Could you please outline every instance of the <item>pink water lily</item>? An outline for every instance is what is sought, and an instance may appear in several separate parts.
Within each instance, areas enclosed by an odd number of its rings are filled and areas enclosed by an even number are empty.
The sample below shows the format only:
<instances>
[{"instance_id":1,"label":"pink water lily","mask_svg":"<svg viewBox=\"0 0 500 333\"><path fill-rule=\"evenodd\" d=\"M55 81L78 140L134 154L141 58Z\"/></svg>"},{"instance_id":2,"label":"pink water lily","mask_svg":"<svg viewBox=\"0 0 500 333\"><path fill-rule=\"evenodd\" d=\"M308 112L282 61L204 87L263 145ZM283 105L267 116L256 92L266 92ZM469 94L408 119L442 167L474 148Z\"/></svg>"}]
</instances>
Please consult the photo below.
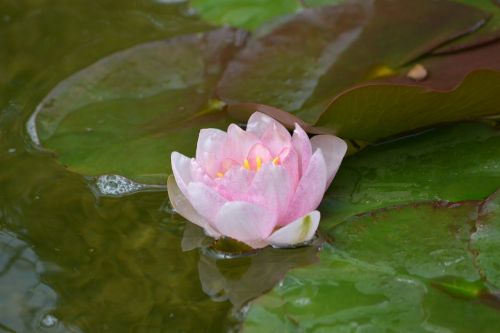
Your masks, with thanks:
<instances>
[{"instance_id":1,"label":"pink water lily","mask_svg":"<svg viewBox=\"0 0 500 333\"><path fill-rule=\"evenodd\" d=\"M233 123L228 128L227 133L217 129L204 129L200 131L195 158L189 158L177 152L173 152L171 158L174 177L169 177L168 188L170 200L175 210L185 218L203 228L206 234L214 238L229 237L245 243L254 248L260 248L269 245L280 247L290 246L308 241L315 235L320 219L320 213L316 210L334 177L347 150L347 145L342 139L329 135L317 135L311 139L297 123L292 136L285 127L267 115L257 112L250 117L245 131Z\"/></svg>"}]
</instances>

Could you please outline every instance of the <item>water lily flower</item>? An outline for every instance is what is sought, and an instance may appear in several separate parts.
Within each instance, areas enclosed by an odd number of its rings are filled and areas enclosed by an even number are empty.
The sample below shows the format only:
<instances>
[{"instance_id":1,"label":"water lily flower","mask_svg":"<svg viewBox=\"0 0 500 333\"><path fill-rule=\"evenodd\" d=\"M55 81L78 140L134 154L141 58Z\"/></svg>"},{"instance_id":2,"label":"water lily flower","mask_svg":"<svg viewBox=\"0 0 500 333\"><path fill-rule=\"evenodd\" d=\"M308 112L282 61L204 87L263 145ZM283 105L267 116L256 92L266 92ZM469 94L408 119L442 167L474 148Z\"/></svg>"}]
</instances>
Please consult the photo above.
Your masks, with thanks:
<instances>
[{"instance_id":1,"label":"water lily flower","mask_svg":"<svg viewBox=\"0 0 500 333\"><path fill-rule=\"evenodd\" d=\"M229 237L245 243L254 248L261 248L270 245L277 247L287 247L309 241L315 235L320 219L320 212L316 210L334 177L347 150L347 145L342 139L329 135L317 135L310 139L303 129L296 123L292 136L283 125L263 113L256 112L250 117L245 131L234 123L229 126L227 132L216 129L204 129L200 131L195 158L189 158L177 152L172 153L171 160L174 177L169 177L168 188L170 200L175 210L185 218L203 228L206 234L214 238Z\"/></svg>"}]
</instances>

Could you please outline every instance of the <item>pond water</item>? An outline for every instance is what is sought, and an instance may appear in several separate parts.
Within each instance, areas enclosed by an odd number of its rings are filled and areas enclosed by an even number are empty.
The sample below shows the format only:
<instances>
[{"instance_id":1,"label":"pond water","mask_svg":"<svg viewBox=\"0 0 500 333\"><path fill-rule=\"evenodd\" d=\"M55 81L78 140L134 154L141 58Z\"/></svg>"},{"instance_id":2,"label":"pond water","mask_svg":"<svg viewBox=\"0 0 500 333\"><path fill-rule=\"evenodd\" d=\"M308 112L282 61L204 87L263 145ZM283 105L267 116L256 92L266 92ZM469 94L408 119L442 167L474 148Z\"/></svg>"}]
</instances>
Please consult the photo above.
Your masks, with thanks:
<instances>
[{"instance_id":1,"label":"pond water","mask_svg":"<svg viewBox=\"0 0 500 333\"><path fill-rule=\"evenodd\" d=\"M186 5L177 1L128 1L2 0L0 7L0 332L157 332L215 332L237 330L242 308L246 301L271 288L291 265L313 259L315 250L298 250L281 265L284 269L261 271L268 264L283 260L276 251L268 250L266 255L227 261L219 268L218 260L197 250L181 251L185 222L171 211L165 191L140 193L120 198L100 196L91 180L69 171L55 160L51 154L34 148L25 129L26 122L42 98L61 80L104 56L140 43L208 29L208 25L193 17ZM254 261L260 261L257 270L244 287L231 285L247 277ZM254 277L264 277L260 284Z\"/></svg>"},{"instance_id":2,"label":"pond water","mask_svg":"<svg viewBox=\"0 0 500 333\"><path fill-rule=\"evenodd\" d=\"M178 91L167 84L167 92L161 98L136 96L102 104L86 99L82 119L68 117L48 143L68 149L47 151L32 142L36 138L27 125L40 103L62 82L102 59L112 59L113 69L110 81L100 65L91 67L82 78L101 74L105 89L121 78L122 51L141 44L210 30L214 27L199 19L183 0L71 0L0 0L0 332L238 332L244 324L248 332L281 331L286 327L296 330L381 331L469 332L479 326L481 332L497 332L500 326L498 257L499 201L500 169L500 134L497 123L464 123L441 127L368 148L346 160L322 205L322 234L331 244L315 239L312 246L283 250L268 248L256 253L228 258L209 248L202 232L172 211L164 185L153 186L134 183L114 174L113 155L97 161L99 173L88 163L79 121L91 123L99 112L108 110L106 127L128 102L137 108L149 103L154 113L163 108L165 100L195 91L193 114L204 104L198 124L225 124L227 119L209 111L218 107L217 100L203 101L210 93L196 91L220 71L216 61L212 73L197 70L201 58L193 57L185 61L193 81ZM190 150L193 127L178 135L177 125L163 126L174 133L162 136L163 125L151 120L149 141L130 150L143 156L162 151L164 142ZM157 174L133 170L145 162L122 147L120 162L131 160L127 170L135 181L156 179ZM155 48L179 51L176 59L183 59L184 50L206 50L189 38L164 48L155 43L149 58L155 60ZM72 84L62 95L62 105L71 105L71 95L80 87ZM491 230L476 228L476 221L491 219ZM80 147L80 155L72 161L71 147ZM220 38L218 48L231 43L231 38ZM89 143L99 146L100 136L91 136ZM247 302L265 293L250 309ZM45 116L52 122L49 98ZM153 158L161 168L166 158ZM153 141L155 148L139 152ZM286 276L291 268L307 266ZM122 63L135 64L133 55ZM149 88L148 74L141 87ZM118 132L126 135L129 127L124 126ZM214 33L226 37L229 29ZM141 73L141 66L136 66L134 74ZM170 107L183 106L175 100ZM89 170L93 177L82 176Z\"/></svg>"}]
</instances>

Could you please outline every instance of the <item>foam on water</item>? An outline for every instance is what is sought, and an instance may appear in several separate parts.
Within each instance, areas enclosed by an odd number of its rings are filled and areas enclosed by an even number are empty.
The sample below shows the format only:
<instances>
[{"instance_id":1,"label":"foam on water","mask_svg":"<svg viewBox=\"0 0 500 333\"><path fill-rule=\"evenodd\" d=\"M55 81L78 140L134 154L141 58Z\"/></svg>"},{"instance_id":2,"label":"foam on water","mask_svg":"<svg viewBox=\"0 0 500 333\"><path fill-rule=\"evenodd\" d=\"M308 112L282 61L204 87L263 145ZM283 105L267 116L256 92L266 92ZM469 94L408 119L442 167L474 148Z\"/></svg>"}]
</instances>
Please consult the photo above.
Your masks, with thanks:
<instances>
[{"instance_id":1,"label":"foam on water","mask_svg":"<svg viewBox=\"0 0 500 333\"><path fill-rule=\"evenodd\" d=\"M150 190L166 190L166 187L161 185L151 185L141 184L133 181L123 176L117 175L103 175L98 177L95 183L97 189L101 195L108 196L120 196L135 193L139 191Z\"/></svg>"}]
</instances>

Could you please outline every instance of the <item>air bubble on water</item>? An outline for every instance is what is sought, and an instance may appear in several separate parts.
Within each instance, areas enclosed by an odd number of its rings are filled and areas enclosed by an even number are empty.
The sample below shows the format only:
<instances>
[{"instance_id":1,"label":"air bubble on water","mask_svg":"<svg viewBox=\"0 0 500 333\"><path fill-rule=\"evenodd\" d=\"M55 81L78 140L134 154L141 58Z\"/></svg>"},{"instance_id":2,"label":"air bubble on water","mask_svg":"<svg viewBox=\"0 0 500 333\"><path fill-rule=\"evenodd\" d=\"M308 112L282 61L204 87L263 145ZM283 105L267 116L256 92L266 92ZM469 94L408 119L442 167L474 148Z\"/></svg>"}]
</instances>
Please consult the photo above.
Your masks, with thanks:
<instances>
[{"instance_id":1,"label":"air bubble on water","mask_svg":"<svg viewBox=\"0 0 500 333\"><path fill-rule=\"evenodd\" d=\"M135 192L139 191L144 188L144 185L134 182L130 180L125 177L117 175L103 175L98 178L96 182L97 187L101 194L105 195L116 196Z\"/></svg>"},{"instance_id":2,"label":"air bubble on water","mask_svg":"<svg viewBox=\"0 0 500 333\"><path fill-rule=\"evenodd\" d=\"M166 186L162 185L151 185L141 184L133 181L123 176L117 175L103 175L99 176L95 182L96 187L100 195L107 196L121 196L134 193L141 191L162 191L166 189Z\"/></svg>"},{"instance_id":3,"label":"air bubble on water","mask_svg":"<svg viewBox=\"0 0 500 333\"><path fill-rule=\"evenodd\" d=\"M50 314L48 314L44 316L41 321L42 326L45 327L50 328L48 327L53 327L58 323L58 319L52 315Z\"/></svg>"}]
</instances>

